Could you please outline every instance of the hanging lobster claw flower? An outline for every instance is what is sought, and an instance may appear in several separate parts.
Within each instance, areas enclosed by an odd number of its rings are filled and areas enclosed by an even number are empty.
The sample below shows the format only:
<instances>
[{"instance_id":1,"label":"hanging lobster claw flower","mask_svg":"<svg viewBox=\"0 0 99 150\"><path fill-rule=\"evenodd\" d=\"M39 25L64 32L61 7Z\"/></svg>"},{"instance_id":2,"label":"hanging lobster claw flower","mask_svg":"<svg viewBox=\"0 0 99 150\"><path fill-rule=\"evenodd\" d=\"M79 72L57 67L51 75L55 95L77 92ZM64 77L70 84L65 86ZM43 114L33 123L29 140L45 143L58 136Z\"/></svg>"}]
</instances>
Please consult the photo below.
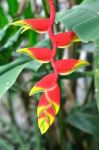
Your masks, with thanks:
<instances>
[{"instance_id":1,"label":"hanging lobster claw flower","mask_svg":"<svg viewBox=\"0 0 99 150\"><path fill-rule=\"evenodd\" d=\"M34 59L35 59L40 62L43 63L48 63L49 62L51 58L52 52L50 49L46 48L24 48L17 50L17 52L22 53L26 53L27 54Z\"/></svg>"},{"instance_id":2,"label":"hanging lobster claw flower","mask_svg":"<svg viewBox=\"0 0 99 150\"><path fill-rule=\"evenodd\" d=\"M56 43L57 47L62 48L64 48L70 45L74 40L77 41L77 38L75 33L71 31L67 31L69 32L60 33L56 34L54 38L55 38Z\"/></svg>"},{"instance_id":3,"label":"hanging lobster claw flower","mask_svg":"<svg viewBox=\"0 0 99 150\"><path fill-rule=\"evenodd\" d=\"M55 115L58 113L60 104L60 90L58 85L56 83L55 87L54 87L50 90L49 90L42 94L41 98L38 105L37 111L38 121L38 125L40 129L42 134L44 134L46 132L53 122L55 118Z\"/></svg>"},{"instance_id":4,"label":"hanging lobster claw flower","mask_svg":"<svg viewBox=\"0 0 99 150\"><path fill-rule=\"evenodd\" d=\"M84 66L86 66L90 64L86 61L82 60L70 59L65 59L67 60L63 59L65 60L60 60L55 62L55 66L58 73L58 74L63 75L67 75L80 68Z\"/></svg>"},{"instance_id":5,"label":"hanging lobster claw flower","mask_svg":"<svg viewBox=\"0 0 99 150\"><path fill-rule=\"evenodd\" d=\"M14 25L21 26L23 29L21 33L22 33L27 30L30 29L35 30L35 31L40 33L44 33L48 31L49 23L49 19L40 18L38 19L29 19L21 20L11 23L11 25Z\"/></svg>"},{"instance_id":6,"label":"hanging lobster claw flower","mask_svg":"<svg viewBox=\"0 0 99 150\"><path fill-rule=\"evenodd\" d=\"M29 95L31 96L32 95L39 92L42 92L54 87L56 84L56 78L54 73L52 73L47 75L39 81L31 90Z\"/></svg>"}]
</instances>

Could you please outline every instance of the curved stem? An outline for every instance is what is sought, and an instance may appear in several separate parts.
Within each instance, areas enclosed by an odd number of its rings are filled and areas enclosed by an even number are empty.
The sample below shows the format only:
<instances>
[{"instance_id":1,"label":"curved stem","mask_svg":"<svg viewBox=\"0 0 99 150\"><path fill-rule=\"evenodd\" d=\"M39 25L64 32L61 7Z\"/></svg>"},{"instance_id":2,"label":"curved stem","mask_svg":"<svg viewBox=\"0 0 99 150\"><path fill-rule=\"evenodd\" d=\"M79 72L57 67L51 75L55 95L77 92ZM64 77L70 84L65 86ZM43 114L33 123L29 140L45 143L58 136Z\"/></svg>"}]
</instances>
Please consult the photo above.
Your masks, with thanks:
<instances>
[{"instance_id":1,"label":"curved stem","mask_svg":"<svg viewBox=\"0 0 99 150\"><path fill-rule=\"evenodd\" d=\"M50 23L48 32L50 39L52 43L53 49L52 47L52 52L51 63L55 73L56 77L56 80L58 78L58 74L56 69L55 66L55 57L57 48L56 43L54 38L53 27L54 22L55 18L55 13L56 13L55 9L54 2L53 0L49 0L50 10Z\"/></svg>"}]
</instances>

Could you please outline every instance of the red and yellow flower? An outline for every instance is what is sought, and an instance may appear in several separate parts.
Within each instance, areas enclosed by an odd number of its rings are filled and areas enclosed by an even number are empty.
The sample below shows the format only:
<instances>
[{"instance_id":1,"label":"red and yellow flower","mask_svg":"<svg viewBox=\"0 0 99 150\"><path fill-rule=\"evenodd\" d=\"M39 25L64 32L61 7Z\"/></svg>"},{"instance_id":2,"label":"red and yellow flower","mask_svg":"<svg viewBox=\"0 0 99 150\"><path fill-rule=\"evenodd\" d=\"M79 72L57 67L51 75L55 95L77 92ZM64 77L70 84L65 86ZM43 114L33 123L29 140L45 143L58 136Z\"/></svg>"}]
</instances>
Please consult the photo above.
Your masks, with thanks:
<instances>
[{"instance_id":1,"label":"red and yellow flower","mask_svg":"<svg viewBox=\"0 0 99 150\"><path fill-rule=\"evenodd\" d=\"M84 60L70 59L62 59L64 60L59 60L55 62L55 66L58 73L58 74L62 75L66 75L70 74L75 71L82 67L89 65L89 63L88 62Z\"/></svg>"},{"instance_id":2,"label":"red and yellow flower","mask_svg":"<svg viewBox=\"0 0 99 150\"><path fill-rule=\"evenodd\" d=\"M52 73L50 74L49 74L42 79L31 89L30 94L31 95L32 95L39 92L43 92L43 93L40 100L37 108L38 124L38 125L40 129L42 134L44 134L51 125L53 122L55 118L55 115L58 113L60 105L60 90L56 80L55 75L56 74Z\"/></svg>"},{"instance_id":3,"label":"red and yellow flower","mask_svg":"<svg viewBox=\"0 0 99 150\"><path fill-rule=\"evenodd\" d=\"M58 48L64 48L68 46L77 38L75 33L73 31L69 31L67 32L59 33L54 35L54 36L56 43L56 44Z\"/></svg>"},{"instance_id":4,"label":"red and yellow flower","mask_svg":"<svg viewBox=\"0 0 99 150\"><path fill-rule=\"evenodd\" d=\"M51 50L48 48L22 48L18 50L17 51L17 52L22 53L24 53L28 55L34 59L42 63L48 63L50 61L52 54L52 50Z\"/></svg>"},{"instance_id":5,"label":"red and yellow flower","mask_svg":"<svg viewBox=\"0 0 99 150\"><path fill-rule=\"evenodd\" d=\"M38 124L39 127L42 134L44 134L46 132L53 122L55 118L55 115L58 113L60 105L60 90L58 84L57 86L57 81L56 77L54 73L52 73L47 75L43 78L37 83L33 87L31 90L29 95L31 96L36 93L40 92L44 92L43 93L40 100L37 108ZM67 75L71 73L79 68L82 68L80 67L88 65L90 64L86 61L73 59L68 59L66 60L59 60L55 62L55 66L58 74L63 75Z\"/></svg>"},{"instance_id":6,"label":"red and yellow flower","mask_svg":"<svg viewBox=\"0 0 99 150\"><path fill-rule=\"evenodd\" d=\"M44 33L48 31L49 25L50 20L49 19L41 18L43 19L39 18L37 19L29 19L21 20L11 23L11 25L14 25L21 26L23 30L22 29L22 33L27 30L29 29L34 30L37 32L42 33Z\"/></svg>"},{"instance_id":7,"label":"red and yellow flower","mask_svg":"<svg viewBox=\"0 0 99 150\"><path fill-rule=\"evenodd\" d=\"M54 34L53 31L53 25L55 18L55 13L54 2L53 0L49 0L50 7L51 13L50 18L44 19L39 18L37 19L28 19L17 21L10 24L13 25L17 25L22 27L22 32L23 32L29 29L34 30L37 32L42 33L48 32L50 40L51 40L52 44L52 49L46 48L34 48L36 47L30 48L22 48L16 51L20 53L25 53L27 54L34 59L42 63L46 63L51 62L54 72L45 76L37 83L32 88L29 95L31 96L36 93L40 92L44 92L43 93L38 104L37 111L38 121L38 125L42 134L44 134L52 124L55 118L55 115L58 113L60 105L60 91L59 87L57 83L57 78L58 74L61 75L67 75L80 68L89 64L87 61L74 59L54 60L55 55L56 53L56 49L59 48L63 48L68 46L72 43L76 41L79 41L79 37L78 39L76 35L73 31L71 31L60 33Z\"/></svg>"}]
</instances>

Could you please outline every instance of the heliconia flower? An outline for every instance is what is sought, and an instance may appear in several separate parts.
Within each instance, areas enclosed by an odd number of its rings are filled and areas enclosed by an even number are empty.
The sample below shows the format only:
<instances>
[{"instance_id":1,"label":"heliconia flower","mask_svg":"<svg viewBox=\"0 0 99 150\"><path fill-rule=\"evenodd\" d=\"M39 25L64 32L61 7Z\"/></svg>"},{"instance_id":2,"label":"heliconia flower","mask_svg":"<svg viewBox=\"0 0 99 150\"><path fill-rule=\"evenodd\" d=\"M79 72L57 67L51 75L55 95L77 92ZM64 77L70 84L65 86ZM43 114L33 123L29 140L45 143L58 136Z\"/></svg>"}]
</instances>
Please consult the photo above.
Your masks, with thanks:
<instances>
[{"instance_id":1,"label":"heliconia flower","mask_svg":"<svg viewBox=\"0 0 99 150\"><path fill-rule=\"evenodd\" d=\"M48 63L49 62L51 58L52 52L49 48L23 48L18 50L17 51L17 52L22 53L26 53L27 54L34 59L35 59L40 62L43 63Z\"/></svg>"},{"instance_id":2,"label":"heliconia flower","mask_svg":"<svg viewBox=\"0 0 99 150\"><path fill-rule=\"evenodd\" d=\"M29 19L21 20L11 23L11 25L13 25L22 26L23 30L22 29L22 33L27 30L30 29L35 30L35 31L40 33L44 33L48 31L49 23L49 19L41 18L37 19Z\"/></svg>"},{"instance_id":3,"label":"heliconia flower","mask_svg":"<svg viewBox=\"0 0 99 150\"><path fill-rule=\"evenodd\" d=\"M64 48L70 45L75 39L76 42L78 38L77 38L75 33L72 31L67 31L69 32L60 33L56 34L55 37L54 36L57 46L57 47L62 48Z\"/></svg>"},{"instance_id":4,"label":"heliconia flower","mask_svg":"<svg viewBox=\"0 0 99 150\"><path fill-rule=\"evenodd\" d=\"M60 90L58 85L57 84L50 90L49 90L42 94L41 98L38 105L37 111L38 121L38 125L42 134L44 134L46 132L53 122L55 118L55 115L58 113L60 105Z\"/></svg>"},{"instance_id":5,"label":"heliconia flower","mask_svg":"<svg viewBox=\"0 0 99 150\"><path fill-rule=\"evenodd\" d=\"M45 91L52 88L56 85L56 78L54 73L50 73L52 74L49 74L44 77L38 82L36 84L31 90L29 95L31 96L32 95L36 93Z\"/></svg>"},{"instance_id":6,"label":"heliconia flower","mask_svg":"<svg viewBox=\"0 0 99 150\"><path fill-rule=\"evenodd\" d=\"M87 61L74 59L62 59L64 60L59 60L55 62L55 67L58 73L58 74L63 75L67 75L80 68L84 66L90 65L89 64Z\"/></svg>"}]
</instances>

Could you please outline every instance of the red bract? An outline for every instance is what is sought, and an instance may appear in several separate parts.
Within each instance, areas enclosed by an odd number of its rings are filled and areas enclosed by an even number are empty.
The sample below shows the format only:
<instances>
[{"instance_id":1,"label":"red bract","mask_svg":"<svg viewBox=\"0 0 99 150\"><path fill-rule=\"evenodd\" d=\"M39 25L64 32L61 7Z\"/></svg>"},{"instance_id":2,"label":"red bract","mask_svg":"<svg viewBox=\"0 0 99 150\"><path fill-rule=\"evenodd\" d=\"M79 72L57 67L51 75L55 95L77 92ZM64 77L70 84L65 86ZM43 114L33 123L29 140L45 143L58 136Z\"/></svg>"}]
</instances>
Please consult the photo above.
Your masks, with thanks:
<instances>
[{"instance_id":1,"label":"red bract","mask_svg":"<svg viewBox=\"0 0 99 150\"><path fill-rule=\"evenodd\" d=\"M24 48L17 50L17 52L22 53L26 53L27 54L34 59L35 59L40 62L43 63L48 63L50 61L52 53L52 50L51 50L47 48Z\"/></svg>"},{"instance_id":2,"label":"red bract","mask_svg":"<svg viewBox=\"0 0 99 150\"><path fill-rule=\"evenodd\" d=\"M71 31L67 31L69 32L59 33L55 35L54 36L56 43L57 47L62 48L69 46L73 41L76 37L75 33Z\"/></svg>"},{"instance_id":3,"label":"red bract","mask_svg":"<svg viewBox=\"0 0 99 150\"><path fill-rule=\"evenodd\" d=\"M44 33L48 31L49 23L49 19L45 19L41 18L43 19L27 19L18 21L11 23L13 25L22 26L23 30L21 31L23 32L29 29L35 30L35 31L40 33Z\"/></svg>"},{"instance_id":4,"label":"red bract","mask_svg":"<svg viewBox=\"0 0 99 150\"><path fill-rule=\"evenodd\" d=\"M58 73L58 74L63 75L67 75L80 68L84 66L89 65L89 63L88 62L83 60L69 59L65 59L63 60L59 60L55 62L55 67Z\"/></svg>"},{"instance_id":5,"label":"red bract","mask_svg":"<svg viewBox=\"0 0 99 150\"><path fill-rule=\"evenodd\" d=\"M60 93L59 86L57 84L56 77L54 73L52 73L46 76L42 79L34 86L30 92L30 95L32 95L38 92L45 92L42 95L38 105L37 111L38 119L38 125L40 129L42 134L44 134L53 122L56 114L57 114L58 110L59 110L60 102Z\"/></svg>"},{"instance_id":6,"label":"red bract","mask_svg":"<svg viewBox=\"0 0 99 150\"><path fill-rule=\"evenodd\" d=\"M53 122L55 118L55 115L58 113L60 104L60 90L58 85L56 83L55 87L54 87L50 90L49 90L42 94L41 98L39 102L37 110L38 120L38 125L40 129L42 134L44 134L48 129Z\"/></svg>"},{"instance_id":7,"label":"red bract","mask_svg":"<svg viewBox=\"0 0 99 150\"><path fill-rule=\"evenodd\" d=\"M39 81L31 90L29 95L31 96L32 95L36 93L45 91L52 88L56 85L56 78L54 73L52 73L47 75Z\"/></svg>"}]
</instances>

